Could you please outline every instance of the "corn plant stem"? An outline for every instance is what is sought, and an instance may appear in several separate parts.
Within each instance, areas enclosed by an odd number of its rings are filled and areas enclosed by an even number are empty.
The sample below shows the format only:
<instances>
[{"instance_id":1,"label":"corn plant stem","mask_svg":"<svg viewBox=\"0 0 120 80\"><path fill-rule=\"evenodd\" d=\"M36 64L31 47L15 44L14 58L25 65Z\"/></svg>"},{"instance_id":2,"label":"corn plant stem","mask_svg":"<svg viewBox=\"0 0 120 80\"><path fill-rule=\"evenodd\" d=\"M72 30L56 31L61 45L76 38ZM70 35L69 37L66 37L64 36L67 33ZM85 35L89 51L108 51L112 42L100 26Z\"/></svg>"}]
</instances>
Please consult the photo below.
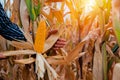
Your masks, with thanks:
<instances>
[{"instance_id":1,"label":"corn plant stem","mask_svg":"<svg viewBox=\"0 0 120 80\"><path fill-rule=\"evenodd\" d=\"M107 77L107 56L106 47L106 43L103 43L102 48L102 52L103 60L102 64L103 62L103 80L108 80Z\"/></svg>"},{"instance_id":2,"label":"corn plant stem","mask_svg":"<svg viewBox=\"0 0 120 80\"><path fill-rule=\"evenodd\" d=\"M80 76L82 80L83 78L83 70L82 72L83 62L82 58L83 57L79 58L79 62L80 68Z\"/></svg>"},{"instance_id":3,"label":"corn plant stem","mask_svg":"<svg viewBox=\"0 0 120 80\"><path fill-rule=\"evenodd\" d=\"M31 26L32 30L32 34L33 44L35 39L34 30L34 23L31 19L30 22L33 24Z\"/></svg>"}]
</instances>

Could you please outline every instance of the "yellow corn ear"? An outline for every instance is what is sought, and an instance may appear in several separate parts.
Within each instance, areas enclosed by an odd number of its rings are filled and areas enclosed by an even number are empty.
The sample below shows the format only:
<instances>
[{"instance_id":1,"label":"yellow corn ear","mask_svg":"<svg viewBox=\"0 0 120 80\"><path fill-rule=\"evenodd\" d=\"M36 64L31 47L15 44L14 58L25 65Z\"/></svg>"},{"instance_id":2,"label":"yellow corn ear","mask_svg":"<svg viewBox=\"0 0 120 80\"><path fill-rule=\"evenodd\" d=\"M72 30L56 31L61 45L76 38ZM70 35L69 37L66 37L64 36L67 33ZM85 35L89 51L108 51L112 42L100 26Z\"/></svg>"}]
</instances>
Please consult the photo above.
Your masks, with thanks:
<instances>
[{"instance_id":1,"label":"yellow corn ear","mask_svg":"<svg viewBox=\"0 0 120 80\"><path fill-rule=\"evenodd\" d=\"M46 36L46 24L44 20L42 21L40 21L38 25L38 28L36 34L34 47L35 51L39 53L42 53L44 49L45 40Z\"/></svg>"}]
</instances>

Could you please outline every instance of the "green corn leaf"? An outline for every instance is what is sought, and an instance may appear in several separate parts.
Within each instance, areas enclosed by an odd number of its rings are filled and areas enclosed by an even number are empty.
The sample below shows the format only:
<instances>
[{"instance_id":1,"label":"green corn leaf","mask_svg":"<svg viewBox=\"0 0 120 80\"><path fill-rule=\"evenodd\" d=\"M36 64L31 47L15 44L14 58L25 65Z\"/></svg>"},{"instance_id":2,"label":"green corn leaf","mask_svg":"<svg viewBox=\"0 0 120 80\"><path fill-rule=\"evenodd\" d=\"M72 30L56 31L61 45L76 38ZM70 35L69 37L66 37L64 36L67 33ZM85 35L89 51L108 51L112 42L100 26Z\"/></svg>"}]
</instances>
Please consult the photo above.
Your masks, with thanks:
<instances>
[{"instance_id":1,"label":"green corn leaf","mask_svg":"<svg viewBox=\"0 0 120 80\"><path fill-rule=\"evenodd\" d=\"M115 58L111 58L108 62L108 66L107 71L108 73L110 69L111 69L112 65L115 60Z\"/></svg>"},{"instance_id":2,"label":"green corn leaf","mask_svg":"<svg viewBox=\"0 0 120 80\"><path fill-rule=\"evenodd\" d=\"M116 17L114 17L113 24L114 31L119 45L120 45L120 22L118 18Z\"/></svg>"},{"instance_id":3,"label":"green corn leaf","mask_svg":"<svg viewBox=\"0 0 120 80\"><path fill-rule=\"evenodd\" d=\"M115 45L112 49L113 54L114 53L118 50L119 46L120 45L116 44Z\"/></svg>"},{"instance_id":4,"label":"green corn leaf","mask_svg":"<svg viewBox=\"0 0 120 80\"><path fill-rule=\"evenodd\" d=\"M35 7L34 8L36 16L39 16L40 12L41 5L40 0L38 0L38 4L33 6Z\"/></svg>"},{"instance_id":5,"label":"green corn leaf","mask_svg":"<svg viewBox=\"0 0 120 80\"><path fill-rule=\"evenodd\" d=\"M34 7L32 7L32 14L31 12L32 16L31 18L32 20L33 22L36 18L37 17L35 13Z\"/></svg>"},{"instance_id":6,"label":"green corn leaf","mask_svg":"<svg viewBox=\"0 0 120 80\"><path fill-rule=\"evenodd\" d=\"M103 65L103 77L104 79L102 80L108 80L107 77L107 55L106 48L106 44L105 42L102 46L102 50L103 62L102 61Z\"/></svg>"},{"instance_id":7,"label":"green corn leaf","mask_svg":"<svg viewBox=\"0 0 120 80\"><path fill-rule=\"evenodd\" d=\"M32 0L25 0L27 7L30 17L30 18L33 22L36 18L35 10L34 9L33 5Z\"/></svg>"}]
</instances>

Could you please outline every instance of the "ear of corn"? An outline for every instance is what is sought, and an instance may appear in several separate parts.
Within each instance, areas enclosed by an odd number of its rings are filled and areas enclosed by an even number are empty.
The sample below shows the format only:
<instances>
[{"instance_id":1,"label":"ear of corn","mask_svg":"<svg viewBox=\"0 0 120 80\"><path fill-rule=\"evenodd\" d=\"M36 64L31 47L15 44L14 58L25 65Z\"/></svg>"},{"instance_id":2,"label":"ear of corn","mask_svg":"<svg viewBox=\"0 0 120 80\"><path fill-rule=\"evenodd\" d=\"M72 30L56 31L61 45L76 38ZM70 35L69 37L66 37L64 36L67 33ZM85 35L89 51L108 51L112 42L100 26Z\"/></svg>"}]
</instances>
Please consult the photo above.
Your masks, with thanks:
<instances>
[{"instance_id":1,"label":"ear of corn","mask_svg":"<svg viewBox=\"0 0 120 80\"><path fill-rule=\"evenodd\" d=\"M34 48L36 52L41 53L43 52L44 46L46 35L46 25L45 21L40 21L38 25L38 27L35 40Z\"/></svg>"}]
</instances>

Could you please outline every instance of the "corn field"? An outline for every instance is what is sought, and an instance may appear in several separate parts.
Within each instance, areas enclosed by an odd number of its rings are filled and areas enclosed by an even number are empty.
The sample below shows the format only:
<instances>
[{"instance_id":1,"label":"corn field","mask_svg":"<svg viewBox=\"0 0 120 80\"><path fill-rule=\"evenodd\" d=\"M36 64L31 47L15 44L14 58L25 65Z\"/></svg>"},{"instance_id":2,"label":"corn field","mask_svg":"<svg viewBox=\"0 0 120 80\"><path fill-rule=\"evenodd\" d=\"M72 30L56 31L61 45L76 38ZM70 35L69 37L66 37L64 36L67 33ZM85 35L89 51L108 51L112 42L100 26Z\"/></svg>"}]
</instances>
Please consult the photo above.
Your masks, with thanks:
<instances>
[{"instance_id":1,"label":"corn field","mask_svg":"<svg viewBox=\"0 0 120 80\"><path fill-rule=\"evenodd\" d=\"M27 42L23 41L11 41L7 40L0 36L0 53L7 57L6 59L0 59L0 80L120 80L120 51L119 47L120 45L120 0L0 0L0 1L3 6L6 13L12 22L18 25L23 32ZM54 50L53 47L56 42L59 38L64 38L66 41L66 45L58 50ZM55 29L59 31L55 34L48 36L50 31Z\"/></svg>"}]
</instances>

